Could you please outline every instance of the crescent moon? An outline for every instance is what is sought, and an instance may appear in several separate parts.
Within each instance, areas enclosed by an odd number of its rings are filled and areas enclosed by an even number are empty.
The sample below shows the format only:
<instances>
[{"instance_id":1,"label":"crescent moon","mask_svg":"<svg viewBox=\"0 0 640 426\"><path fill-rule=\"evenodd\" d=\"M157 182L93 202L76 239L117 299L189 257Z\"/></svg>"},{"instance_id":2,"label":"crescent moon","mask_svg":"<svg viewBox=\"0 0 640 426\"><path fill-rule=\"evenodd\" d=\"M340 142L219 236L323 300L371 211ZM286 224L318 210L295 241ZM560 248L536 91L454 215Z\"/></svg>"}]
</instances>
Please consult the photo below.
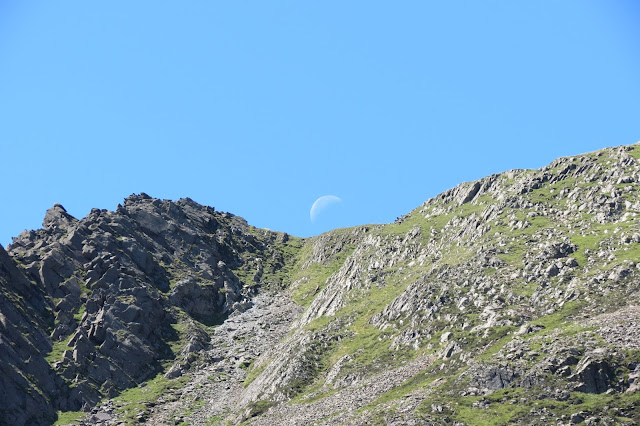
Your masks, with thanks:
<instances>
[{"instance_id":1,"label":"crescent moon","mask_svg":"<svg viewBox=\"0 0 640 426\"><path fill-rule=\"evenodd\" d=\"M319 213L330 205L343 201L339 197L332 195L326 195L318 198L313 204L310 210L310 219L312 223L314 223Z\"/></svg>"}]
</instances>

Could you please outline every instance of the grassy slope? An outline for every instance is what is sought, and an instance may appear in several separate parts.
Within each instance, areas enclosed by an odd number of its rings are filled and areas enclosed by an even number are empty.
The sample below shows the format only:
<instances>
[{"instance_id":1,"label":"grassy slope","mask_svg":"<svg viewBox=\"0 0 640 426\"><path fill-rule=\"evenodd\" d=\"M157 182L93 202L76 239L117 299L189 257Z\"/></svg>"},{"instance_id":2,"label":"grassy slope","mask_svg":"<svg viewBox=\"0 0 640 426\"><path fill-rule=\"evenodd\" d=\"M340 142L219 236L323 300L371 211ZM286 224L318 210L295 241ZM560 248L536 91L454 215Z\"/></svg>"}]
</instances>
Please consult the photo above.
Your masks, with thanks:
<instances>
[{"instance_id":1,"label":"grassy slope","mask_svg":"<svg viewBox=\"0 0 640 426\"><path fill-rule=\"evenodd\" d=\"M437 353L440 333L436 334L418 349L394 350L390 348L391 336L403 330L402 325L392 332L373 327L370 321L419 277L424 275L428 269L462 265L471 260L480 246L500 240L505 242L498 256L506 262L497 279L505 279L508 274L523 267L522 260L528 250L527 239L554 231L568 238L579 249L570 256L576 259L582 272L576 274L587 276L611 269L629 260L640 261L640 243L615 248L615 258L603 262L600 268L586 268L588 252L595 250L611 238L612 234L640 232L640 228L635 221L599 224L587 215L576 215L576 219L566 227L545 216L527 217L523 210L505 207L486 233L472 243L460 245L449 245L443 240L442 255L421 266L406 262L383 271L385 278L380 285L352 292L347 305L332 316L319 317L306 327L315 332L335 333L335 324L348 324L340 331L341 341L321 354L321 370L317 372L317 381L301 389L302 395L295 401L305 401L305 394L311 397L307 402L334 393L329 391L318 393L323 387L324 372L345 355L352 355L344 373L382 370L417 357ZM443 415L476 425L481 414L488 424L506 424L522 417L532 409L544 407L560 416L578 408L587 411L611 405L614 399L619 406L634 406L637 396L620 396L576 394L571 400L555 404L547 401L518 404L506 404L524 391L520 388L509 388L490 395L491 411L472 406L480 397L453 398L450 394L447 401L454 407ZM372 234L384 239L402 236L417 228L424 245L440 238L448 224L461 222L473 216L479 217L497 201L485 194L470 203L459 205L433 200L424 207L414 210L399 223L370 227ZM307 278L291 289L294 300L303 306L309 306L313 298L353 252L353 244L324 264L300 270L312 247L309 242L301 249L291 281L295 283L302 277ZM478 360L489 360L513 339L514 326L496 327L485 335L456 329L456 337L468 351L476 354ZM566 178L530 191L525 197L534 204L557 209L566 209L566 201L556 194L576 189L590 190L595 182L577 182L575 178ZM401 399L443 376L439 366L435 365L382 396L366 409L379 413L378 404ZM584 306L584 301L570 302L555 312L537 317L533 323L544 327L544 333L574 328L573 316ZM538 284L517 280L509 282L515 293L525 298L530 296ZM508 193L515 194L517 180L503 175L498 178ZM454 387L453 380L465 369L463 364L450 370L451 377L446 386ZM605 166L612 161L600 153L586 154ZM425 413L437 399L425 401L419 412ZM640 159L640 147L634 146L629 155ZM521 176L537 175L537 171L521 171ZM520 221L528 224L519 230L512 225ZM630 201L638 200L634 191L627 196ZM497 273L494 268L485 268L486 275ZM468 314L469 322L475 324L474 314ZM449 314L461 314L451 307ZM553 175L558 169L550 168L549 173ZM445 332L445 323L440 330Z\"/></svg>"}]
</instances>

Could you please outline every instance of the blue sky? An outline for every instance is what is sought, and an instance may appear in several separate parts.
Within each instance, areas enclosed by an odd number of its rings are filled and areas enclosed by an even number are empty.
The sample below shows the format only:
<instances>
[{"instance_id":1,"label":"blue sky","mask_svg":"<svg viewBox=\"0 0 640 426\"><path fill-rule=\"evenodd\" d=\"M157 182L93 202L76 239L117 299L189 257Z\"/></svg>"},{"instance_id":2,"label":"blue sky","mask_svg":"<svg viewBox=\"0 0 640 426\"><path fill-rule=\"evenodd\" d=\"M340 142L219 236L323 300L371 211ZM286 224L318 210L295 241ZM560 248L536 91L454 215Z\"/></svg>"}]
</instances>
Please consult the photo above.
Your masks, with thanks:
<instances>
[{"instance_id":1,"label":"blue sky","mask_svg":"<svg viewBox=\"0 0 640 426\"><path fill-rule=\"evenodd\" d=\"M217 2L207 1L38 1L0 0L0 161L3 173L0 216L0 243L6 245L24 229L39 228L46 209L58 202L79 219L95 207L113 210L128 194L145 192L154 197L174 199L185 197L242 216L254 225L308 237L336 227L389 222L456 184L513 168L538 168L559 157L640 141L640 29L640 4L632 0L574 1L322 1ZM309 212L315 199L333 194L343 201L330 204L311 222Z\"/></svg>"}]
</instances>

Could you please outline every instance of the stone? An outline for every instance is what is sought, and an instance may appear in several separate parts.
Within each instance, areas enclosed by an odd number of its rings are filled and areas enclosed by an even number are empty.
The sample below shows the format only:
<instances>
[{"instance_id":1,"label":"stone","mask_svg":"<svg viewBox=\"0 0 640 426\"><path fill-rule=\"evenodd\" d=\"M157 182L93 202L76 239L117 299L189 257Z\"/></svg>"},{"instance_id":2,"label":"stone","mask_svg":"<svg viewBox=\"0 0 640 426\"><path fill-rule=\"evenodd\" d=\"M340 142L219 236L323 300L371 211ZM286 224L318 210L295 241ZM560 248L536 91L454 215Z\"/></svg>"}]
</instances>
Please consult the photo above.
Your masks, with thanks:
<instances>
[{"instance_id":1,"label":"stone","mask_svg":"<svg viewBox=\"0 0 640 426\"><path fill-rule=\"evenodd\" d=\"M605 360L593 360L588 357L586 357L578 366L575 372L570 378L579 382L574 389L581 392L590 393L603 393L608 390L613 376L613 370Z\"/></svg>"},{"instance_id":2,"label":"stone","mask_svg":"<svg viewBox=\"0 0 640 426\"><path fill-rule=\"evenodd\" d=\"M73 216L69 215L66 210L62 205L56 203L52 208L48 209L44 217L42 225L44 229L54 229L58 228L63 227L72 223L76 220Z\"/></svg>"},{"instance_id":3,"label":"stone","mask_svg":"<svg viewBox=\"0 0 640 426\"><path fill-rule=\"evenodd\" d=\"M576 413L573 413L570 417L570 421L574 424L578 424L584 422L585 420L586 413L584 412L580 412Z\"/></svg>"}]
</instances>

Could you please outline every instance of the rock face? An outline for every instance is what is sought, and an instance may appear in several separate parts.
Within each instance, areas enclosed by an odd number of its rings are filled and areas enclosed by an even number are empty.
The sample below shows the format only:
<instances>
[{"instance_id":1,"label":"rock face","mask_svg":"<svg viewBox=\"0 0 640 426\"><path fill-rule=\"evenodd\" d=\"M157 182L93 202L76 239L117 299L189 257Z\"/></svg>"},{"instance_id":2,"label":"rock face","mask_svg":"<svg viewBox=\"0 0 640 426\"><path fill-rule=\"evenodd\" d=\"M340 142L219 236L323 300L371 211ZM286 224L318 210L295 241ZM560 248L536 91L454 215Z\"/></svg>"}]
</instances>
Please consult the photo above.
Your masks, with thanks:
<instances>
[{"instance_id":1,"label":"rock face","mask_svg":"<svg viewBox=\"0 0 640 426\"><path fill-rule=\"evenodd\" d=\"M55 410L74 411L91 408L102 398L115 396L125 389L138 385L163 370L163 363L175 359L174 348L195 333L205 347L210 339L204 328L220 322L229 315L248 308L258 283L242 284L236 273L250 273L257 263L280 269L285 257L277 250L275 241L282 238L281 234L259 231L254 236L244 220L185 199L174 202L157 200L142 194L130 197L114 212L94 209L85 219L77 220L69 215L62 206L56 205L46 212L42 230L23 232L9 247L10 257L2 248L2 303L0 307L3 353L1 368L6 371L1 380L8 382L1 390L17 399L2 407L1 415L9 424L46 423L55 417ZM282 284L275 280L259 283L264 287ZM185 323L193 324L188 337L182 328ZM30 412L37 421L25 417Z\"/></svg>"},{"instance_id":2,"label":"rock face","mask_svg":"<svg viewBox=\"0 0 640 426\"><path fill-rule=\"evenodd\" d=\"M467 183L440 194L391 224L340 229L305 240L251 227L242 219L184 199L175 202L155 199L143 194L131 196L113 212L97 209L78 221L57 204L46 213L42 229L22 233L0 256L0 345L2 350L0 388L7 403L0 406L0 416L6 424L49 424L59 411L85 411L84 424L148 423L153 424L310 424L474 424L479 417L493 423L547 424L638 424L640 364L640 221L640 146L636 145L559 159L541 170L514 170Z\"/></svg>"},{"instance_id":3,"label":"rock face","mask_svg":"<svg viewBox=\"0 0 640 426\"><path fill-rule=\"evenodd\" d=\"M52 400L56 389L53 372L43 357L51 350L51 344L46 332L53 319L51 312L46 303L46 296L38 286L29 282L0 245L0 351L1 355L0 370L0 423L9 425L14 424L43 424L54 421L55 417Z\"/></svg>"}]
</instances>

